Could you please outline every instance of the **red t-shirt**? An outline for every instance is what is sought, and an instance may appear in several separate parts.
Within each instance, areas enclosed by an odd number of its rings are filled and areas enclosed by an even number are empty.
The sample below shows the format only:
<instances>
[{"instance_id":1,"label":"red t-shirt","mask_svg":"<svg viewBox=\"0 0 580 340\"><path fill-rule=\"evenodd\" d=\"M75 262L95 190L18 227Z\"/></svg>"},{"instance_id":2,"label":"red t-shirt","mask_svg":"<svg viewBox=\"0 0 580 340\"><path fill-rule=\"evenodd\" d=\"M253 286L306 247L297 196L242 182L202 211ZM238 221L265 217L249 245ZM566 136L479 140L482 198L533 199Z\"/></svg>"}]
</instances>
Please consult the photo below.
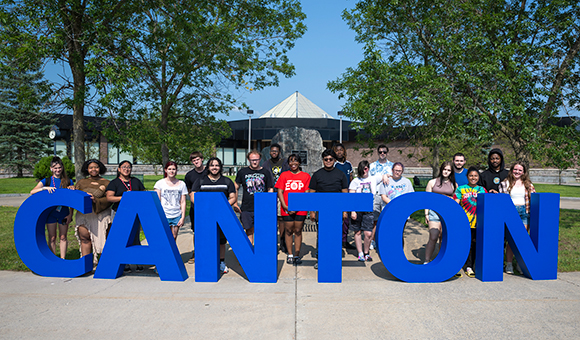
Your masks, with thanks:
<instances>
[{"instance_id":1,"label":"red t-shirt","mask_svg":"<svg viewBox=\"0 0 580 340\"><path fill-rule=\"evenodd\" d=\"M283 190L284 199L287 205L288 199L288 193L304 193L308 189L311 177L307 172L301 172L297 174L294 174L290 171L282 172L278 180L275 185L275 188ZM296 215L307 215L307 211L299 211ZM288 214L281 208L281 216L288 216Z\"/></svg>"}]
</instances>

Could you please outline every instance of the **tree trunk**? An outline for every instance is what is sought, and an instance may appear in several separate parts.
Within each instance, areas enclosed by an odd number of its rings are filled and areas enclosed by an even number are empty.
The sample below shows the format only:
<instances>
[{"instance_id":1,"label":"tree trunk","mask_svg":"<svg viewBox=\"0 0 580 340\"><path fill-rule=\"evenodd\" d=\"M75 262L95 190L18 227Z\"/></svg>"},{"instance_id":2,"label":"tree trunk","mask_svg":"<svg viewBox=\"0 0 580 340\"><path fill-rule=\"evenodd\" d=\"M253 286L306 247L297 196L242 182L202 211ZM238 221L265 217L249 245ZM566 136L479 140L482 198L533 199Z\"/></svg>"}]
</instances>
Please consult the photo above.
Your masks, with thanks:
<instances>
[{"instance_id":1,"label":"tree trunk","mask_svg":"<svg viewBox=\"0 0 580 340\"><path fill-rule=\"evenodd\" d=\"M162 166L165 166L169 160L169 150L167 144L165 140L167 134L168 124L169 105L166 104L162 106L162 107L160 127L162 136L161 152L162 158Z\"/></svg>"},{"instance_id":2,"label":"tree trunk","mask_svg":"<svg viewBox=\"0 0 580 340\"><path fill-rule=\"evenodd\" d=\"M431 165L432 169L432 177L434 178L438 176L439 175L439 171L440 163L439 165L440 160L439 153L439 145L435 145L432 150L432 161Z\"/></svg>"},{"instance_id":3,"label":"tree trunk","mask_svg":"<svg viewBox=\"0 0 580 340\"><path fill-rule=\"evenodd\" d=\"M85 161L85 147L84 143L85 139L84 122L84 111L85 89L85 73L83 67L71 63L71 68L73 75L74 85L73 94L74 92L73 105L73 125L74 147L75 169L75 173L77 180L82 178L81 169Z\"/></svg>"}]
</instances>

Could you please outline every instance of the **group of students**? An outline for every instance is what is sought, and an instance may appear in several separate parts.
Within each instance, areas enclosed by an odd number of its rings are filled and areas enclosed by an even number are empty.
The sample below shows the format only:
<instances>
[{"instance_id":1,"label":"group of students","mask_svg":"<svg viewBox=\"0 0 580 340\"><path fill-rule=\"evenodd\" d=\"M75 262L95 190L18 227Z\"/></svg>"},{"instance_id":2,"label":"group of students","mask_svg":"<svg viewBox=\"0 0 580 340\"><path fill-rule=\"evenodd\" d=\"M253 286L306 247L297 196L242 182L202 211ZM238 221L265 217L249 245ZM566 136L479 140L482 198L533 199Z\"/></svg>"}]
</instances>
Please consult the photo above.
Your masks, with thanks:
<instances>
[{"instance_id":1,"label":"group of students","mask_svg":"<svg viewBox=\"0 0 580 340\"><path fill-rule=\"evenodd\" d=\"M48 178L42 179L31 192L31 194L46 190L51 193L60 188L85 191L92 199L92 212L86 215L77 210L75 221L75 233L80 245L81 257L92 253L96 255L92 258L96 266L98 260L98 254L102 253L108 232L124 192L129 191L144 191L145 187L139 179L131 176L132 168L131 162L125 160L120 163L117 170L117 177L111 181L101 177L107 170L104 164L96 159L86 160L81 169L81 173L86 177L81 179L75 184L68 178L61 159L53 156L50 167L52 175ZM58 226L60 237L60 256L64 259L66 255L68 242L67 237L68 227L72 220L73 211L67 207L57 206L50 211L47 221L48 237L48 244L51 250L56 254L56 231ZM133 244L140 244L139 233L134 239ZM142 271L143 267L138 265L135 271ZM131 268L127 265L124 272L130 272Z\"/></svg>"},{"instance_id":2,"label":"group of students","mask_svg":"<svg viewBox=\"0 0 580 340\"><path fill-rule=\"evenodd\" d=\"M370 212L344 212L343 217L343 246L348 249L356 249L359 262L372 261L370 251L375 247L373 239L379 214L386 205L395 198L414 191L411 181L403 176L404 166L401 162L394 163L387 161L388 147L383 145L378 146L379 159L373 163L363 160L358 165L356 178L351 164L346 159L346 149L340 143L322 153L323 167L311 176L301 169L302 160L298 154L290 154L287 159L281 158L281 145L273 144L270 148L270 159L260 166L262 154L254 150L247 154L249 166L238 171L235 181L223 176L223 162L217 157L210 158L204 166L201 152L194 152L189 156L194 168L187 173L184 182L176 178L178 165L171 161L164 165L164 178L156 182L154 188L158 195L173 236L177 238L178 231L184 224L186 208L186 195L190 196L191 206L190 212L191 226L195 233L195 192L223 192L231 207L239 213L242 224L252 244L254 229L254 193L276 191L279 201L278 214L281 250L287 253L287 264L301 265L302 231L308 212L288 210L288 194L306 192L336 192L371 193L375 195L374 209ZM438 177L428 181L426 191L444 195L453 199L463 208L469 220L471 229L471 248L463 269L468 276L474 277L476 215L477 197L479 193L506 193L510 195L527 230L529 226L530 194L536 192L530 180L527 166L522 162L515 162L508 172L505 168L502 150L492 149L488 157L488 169L481 173L474 167L464 170L465 156L458 152L451 161L442 162ZM132 163L126 160L119 164L116 178L111 181L102 178L107 168L97 159L85 161L81 171L85 177L75 184L67 176L60 158L54 156L50 168L52 176L38 182L31 194L45 190L52 192L59 187L85 191L92 199L93 211L87 215L77 211L75 232L80 244L81 256L101 253L110 227L124 192L145 190L143 183L131 175ZM67 247L67 232L73 213L68 207L57 206L51 211L47 219L48 243L51 250L56 254L56 229L60 231L60 256L65 259ZM430 262L437 242L441 242L441 217L434 211L425 209L425 221L429 229L429 239L426 247L425 264ZM225 262L226 238L220 229L220 271L227 274L228 268ZM507 244L505 272L513 274L513 253ZM345 240L349 230L354 233L354 247ZM243 192L241 209L238 205L238 190L241 186ZM310 211L310 218L316 222L318 213ZM140 244L139 233L132 244ZM124 272L131 272L131 267L127 265ZM138 265L135 271L142 271L143 267Z\"/></svg>"},{"instance_id":3,"label":"group of students","mask_svg":"<svg viewBox=\"0 0 580 340\"><path fill-rule=\"evenodd\" d=\"M454 199L463 208L470 223L471 233L471 243L469 255L463 267L464 272L470 277L475 277L474 264L475 266L477 214L477 195L481 193L504 193L509 194L518 212L523 224L527 230L529 229L530 195L536 192L530 178L528 168L524 162L516 161L509 170L505 169L504 155L500 149L492 149L488 156L488 169L480 173L474 166L466 170L462 167L465 162L465 156L460 153L455 154L452 162L442 162L438 177L429 181L426 191L441 194ZM440 217L435 211L425 209L425 221L428 225L429 231L429 240L426 246L425 264L430 262L437 241L441 242L441 224ZM506 262L504 269L506 273L514 274L513 261L513 253L510 247L506 242L505 256ZM517 270L522 273L520 266L516 263ZM456 275L461 277L461 272Z\"/></svg>"}]
</instances>

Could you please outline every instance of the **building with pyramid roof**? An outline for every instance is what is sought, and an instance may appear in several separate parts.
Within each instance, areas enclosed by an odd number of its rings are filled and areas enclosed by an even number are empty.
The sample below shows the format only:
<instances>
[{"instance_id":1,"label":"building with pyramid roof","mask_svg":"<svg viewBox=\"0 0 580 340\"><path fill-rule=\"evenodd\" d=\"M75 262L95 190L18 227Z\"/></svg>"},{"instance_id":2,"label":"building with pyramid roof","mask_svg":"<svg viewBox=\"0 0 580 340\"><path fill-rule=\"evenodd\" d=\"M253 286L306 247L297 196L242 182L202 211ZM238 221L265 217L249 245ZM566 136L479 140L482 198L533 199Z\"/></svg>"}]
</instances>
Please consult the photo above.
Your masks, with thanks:
<instances>
[{"instance_id":1,"label":"building with pyramid roof","mask_svg":"<svg viewBox=\"0 0 580 340\"><path fill-rule=\"evenodd\" d=\"M297 91L271 109L258 118L322 118L335 119L311 101Z\"/></svg>"},{"instance_id":2,"label":"building with pyramid roof","mask_svg":"<svg viewBox=\"0 0 580 340\"><path fill-rule=\"evenodd\" d=\"M251 148L259 150L269 146L273 137L282 129L296 127L318 130L321 136L325 147L330 147L340 140L340 132L341 122L330 115L297 91L259 117L251 119ZM232 137L222 140L217 151L217 157L221 158L225 165L246 165L246 155L248 147L248 135L249 119L230 121L228 123L232 131ZM354 141L356 132L351 130L349 121L342 121L342 142Z\"/></svg>"}]
</instances>

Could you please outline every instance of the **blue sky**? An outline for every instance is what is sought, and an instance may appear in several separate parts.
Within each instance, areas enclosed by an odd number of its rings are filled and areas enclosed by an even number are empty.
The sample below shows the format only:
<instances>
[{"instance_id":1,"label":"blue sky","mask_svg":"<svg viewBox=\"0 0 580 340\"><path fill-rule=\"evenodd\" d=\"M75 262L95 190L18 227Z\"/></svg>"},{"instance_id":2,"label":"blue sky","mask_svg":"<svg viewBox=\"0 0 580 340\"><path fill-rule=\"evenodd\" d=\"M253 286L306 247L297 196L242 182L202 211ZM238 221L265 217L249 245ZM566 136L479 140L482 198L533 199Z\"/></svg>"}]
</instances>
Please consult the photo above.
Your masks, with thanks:
<instances>
[{"instance_id":1,"label":"blue sky","mask_svg":"<svg viewBox=\"0 0 580 340\"><path fill-rule=\"evenodd\" d=\"M297 40L295 46L288 54L290 61L295 65L295 76L288 78L281 77L279 87L270 87L263 90L245 94L242 99L254 112L253 119L263 114L296 91L299 92L329 114L336 118L344 100L339 100L337 95L326 89L327 82L337 78L349 67L355 67L363 57L363 45L355 43L355 34L341 17L343 10L347 8L354 8L356 0L302 0L302 8L307 17L305 21L308 29L301 39ZM231 112L229 116L223 115L218 115L219 118L230 120L248 119L246 113Z\"/></svg>"}]
</instances>

